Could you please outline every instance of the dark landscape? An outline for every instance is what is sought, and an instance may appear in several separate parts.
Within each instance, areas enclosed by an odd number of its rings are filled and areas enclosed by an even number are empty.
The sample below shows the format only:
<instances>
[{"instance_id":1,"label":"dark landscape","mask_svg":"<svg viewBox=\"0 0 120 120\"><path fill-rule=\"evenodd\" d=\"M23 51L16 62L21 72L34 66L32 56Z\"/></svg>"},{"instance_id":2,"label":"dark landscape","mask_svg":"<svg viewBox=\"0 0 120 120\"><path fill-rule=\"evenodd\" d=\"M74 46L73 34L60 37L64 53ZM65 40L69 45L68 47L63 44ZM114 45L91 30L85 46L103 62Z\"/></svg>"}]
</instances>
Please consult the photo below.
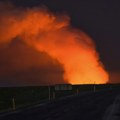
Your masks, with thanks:
<instances>
[{"instance_id":1,"label":"dark landscape","mask_svg":"<svg viewBox=\"0 0 120 120\"><path fill-rule=\"evenodd\" d=\"M0 120L120 120L120 53L119 55L120 47L120 1L106 0L98 0L100 1L92 0L0 0Z\"/></svg>"},{"instance_id":2,"label":"dark landscape","mask_svg":"<svg viewBox=\"0 0 120 120\"><path fill-rule=\"evenodd\" d=\"M1 106L1 110L6 108L6 111L9 107L9 110L5 112L1 112L0 116L0 120L69 120L91 120L89 119L96 120L100 120L104 119L107 120L107 117L111 116L111 109L114 112L113 108L109 108L111 105L115 103L116 103L115 101L120 94L120 85L118 84L108 84L104 85L95 85L95 89L93 85L74 85L72 90L71 91L55 91L53 86L51 86L51 100L48 99L48 87L33 87L5 88L1 88L0 99ZM16 102L16 110L12 110L12 100L13 96ZM52 92L56 92L56 98L53 99ZM115 114L115 118L116 116L119 118L114 120L119 120L120 118L119 119L120 114ZM119 106L120 102L119 100L117 100L117 106ZM108 119L109 120L110 120L111 117Z\"/></svg>"}]
</instances>

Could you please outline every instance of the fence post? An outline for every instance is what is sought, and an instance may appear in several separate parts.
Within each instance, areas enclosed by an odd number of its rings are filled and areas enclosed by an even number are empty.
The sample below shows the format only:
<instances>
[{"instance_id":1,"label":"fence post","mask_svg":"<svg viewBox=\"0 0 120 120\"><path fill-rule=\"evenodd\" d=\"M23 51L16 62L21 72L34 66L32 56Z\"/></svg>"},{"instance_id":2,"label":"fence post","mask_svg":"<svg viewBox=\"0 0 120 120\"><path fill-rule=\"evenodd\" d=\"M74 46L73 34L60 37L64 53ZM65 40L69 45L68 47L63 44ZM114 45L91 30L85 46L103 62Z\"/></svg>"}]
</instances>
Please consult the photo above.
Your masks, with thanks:
<instances>
[{"instance_id":1,"label":"fence post","mask_svg":"<svg viewBox=\"0 0 120 120\"><path fill-rule=\"evenodd\" d=\"M94 93L96 91L95 80L94 82Z\"/></svg>"},{"instance_id":2,"label":"fence post","mask_svg":"<svg viewBox=\"0 0 120 120\"><path fill-rule=\"evenodd\" d=\"M55 92L53 90L53 99L55 99Z\"/></svg>"},{"instance_id":3,"label":"fence post","mask_svg":"<svg viewBox=\"0 0 120 120\"><path fill-rule=\"evenodd\" d=\"M77 87L77 96L79 93L79 89Z\"/></svg>"},{"instance_id":4,"label":"fence post","mask_svg":"<svg viewBox=\"0 0 120 120\"><path fill-rule=\"evenodd\" d=\"M48 95L50 101L51 99L51 89L49 85L48 87Z\"/></svg>"},{"instance_id":5,"label":"fence post","mask_svg":"<svg viewBox=\"0 0 120 120\"><path fill-rule=\"evenodd\" d=\"M16 108L15 104L15 100L16 99L12 98L12 109L15 110Z\"/></svg>"}]
</instances>

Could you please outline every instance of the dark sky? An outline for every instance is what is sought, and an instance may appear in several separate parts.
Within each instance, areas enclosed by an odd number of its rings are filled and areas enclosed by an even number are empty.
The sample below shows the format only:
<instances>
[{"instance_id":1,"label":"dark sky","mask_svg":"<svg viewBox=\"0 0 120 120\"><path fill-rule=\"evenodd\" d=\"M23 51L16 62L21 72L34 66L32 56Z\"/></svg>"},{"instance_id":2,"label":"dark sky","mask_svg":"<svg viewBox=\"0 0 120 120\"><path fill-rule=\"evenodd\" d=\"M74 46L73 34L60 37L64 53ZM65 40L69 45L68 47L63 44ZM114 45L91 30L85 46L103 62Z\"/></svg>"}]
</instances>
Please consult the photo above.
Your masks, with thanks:
<instances>
[{"instance_id":1,"label":"dark sky","mask_svg":"<svg viewBox=\"0 0 120 120\"><path fill-rule=\"evenodd\" d=\"M69 15L71 19L71 23L73 27L75 27L79 28L85 32L92 37L97 47L97 51L99 52L101 60L105 66L106 69L110 72L111 76L111 78L119 79L120 67L120 52L119 54L120 49L119 45L120 45L120 20L120 1L118 0L93 0L7 0L7 1L11 1L18 6L27 7L31 7L36 6L43 5L47 6L50 10L56 13L65 13ZM6 0L0 0L0 1L4 1Z\"/></svg>"}]
</instances>

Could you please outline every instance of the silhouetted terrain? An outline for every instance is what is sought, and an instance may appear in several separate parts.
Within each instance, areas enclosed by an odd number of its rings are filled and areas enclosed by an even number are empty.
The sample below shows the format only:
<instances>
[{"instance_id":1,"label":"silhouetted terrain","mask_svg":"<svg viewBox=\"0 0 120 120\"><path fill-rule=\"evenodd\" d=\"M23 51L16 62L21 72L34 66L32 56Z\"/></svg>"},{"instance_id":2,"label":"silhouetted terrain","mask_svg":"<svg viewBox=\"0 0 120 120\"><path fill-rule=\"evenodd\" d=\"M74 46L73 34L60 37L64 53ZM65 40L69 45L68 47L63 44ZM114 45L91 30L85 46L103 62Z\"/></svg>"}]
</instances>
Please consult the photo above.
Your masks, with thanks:
<instances>
[{"instance_id":1,"label":"silhouetted terrain","mask_svg":"<svg viewBox=\"0 0 120 120\"><path fill-rule=\"evenodd\" d=\"M47 86L36 86L32 87L1 87L0 90L0 111L7 110L11 110L12 108L12 99L14 98L15 100L16 108L18 108L26 106L30 106L34 104L42 103L48 101L49 97L49 87ZM92 85L74 85L72 86L72 90L68 90L56 91L55 90L54 86L50 86L50 95L52 100L53 98L53 93L55 93L55 99L59 99L58 98L70 95L75 95L75 94L87 91L94 91L94 86L96 91L103 90L107 89L116 88L120 87L120 85L118 84L111 84L95 85L95 86L91 84Z\"/></svg>"},{"instance_id":2,"label":"silhouetted terrain","mask_svg":"<svg viewBox=\"0 0 120 120\"><path fill-rule=\"evenodd\" d=\"M22 109L12 113L4 115L0 117L0 120L101 120L105 117L103 116L109 116L110 112L106 112L108 109L109 108L109 111L114 108L110 108L109 107L114 103L117 97L120 93L120 89L118 88L110 88L112 89L107 89L94 92L93 91L89 92L85 92L78 94L80 95L76 95L69 97L67 97L62 99L54 100L45 104L36 106L32 108L27 108L22 110ZM117 98L117 103L119 103L120 102ZM116 114L117 117L119 117L119 114ZM116 119L114 120L120 120L118 119L120 118ZM105 119L107 120L107 118Z\"/></svg>"}]
</instances>

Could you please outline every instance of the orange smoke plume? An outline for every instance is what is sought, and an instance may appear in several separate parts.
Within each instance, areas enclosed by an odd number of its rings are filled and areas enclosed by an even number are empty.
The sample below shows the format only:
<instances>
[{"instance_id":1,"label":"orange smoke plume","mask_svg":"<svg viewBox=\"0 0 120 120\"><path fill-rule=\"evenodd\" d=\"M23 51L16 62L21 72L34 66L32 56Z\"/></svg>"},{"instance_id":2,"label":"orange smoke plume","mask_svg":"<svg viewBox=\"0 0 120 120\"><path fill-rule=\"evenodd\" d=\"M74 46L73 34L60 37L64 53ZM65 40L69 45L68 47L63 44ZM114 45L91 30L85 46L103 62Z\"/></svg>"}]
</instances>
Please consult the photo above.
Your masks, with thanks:
<instances>
[{"instance_id":1,"label":"orange smoke plume","mask_svg":"<svg viewBox=\"0 0 120 120\"><path fill-rule=\"evenodd\" d=\"M63 66L64 70L64 80L72 84L87 84L94 83L98 84L105 83L108 81L109 77L108 73L105 71L104 67L100 61L99 56L97 52L94 44L91 38L81 31L70 26L69 17L64 15L62 16L58 16L51 13L47 10L41 8L21 9L15 8L14 6L10 5L7 6L1 5L5 7L1 7L2 11L4 12L0 13L0 44L6 43L10 42L17 37L24 41L26 44L41 52L42 51L46 52L49 55L53 58L58 60Z\"/></svg>"}]
</instances>

